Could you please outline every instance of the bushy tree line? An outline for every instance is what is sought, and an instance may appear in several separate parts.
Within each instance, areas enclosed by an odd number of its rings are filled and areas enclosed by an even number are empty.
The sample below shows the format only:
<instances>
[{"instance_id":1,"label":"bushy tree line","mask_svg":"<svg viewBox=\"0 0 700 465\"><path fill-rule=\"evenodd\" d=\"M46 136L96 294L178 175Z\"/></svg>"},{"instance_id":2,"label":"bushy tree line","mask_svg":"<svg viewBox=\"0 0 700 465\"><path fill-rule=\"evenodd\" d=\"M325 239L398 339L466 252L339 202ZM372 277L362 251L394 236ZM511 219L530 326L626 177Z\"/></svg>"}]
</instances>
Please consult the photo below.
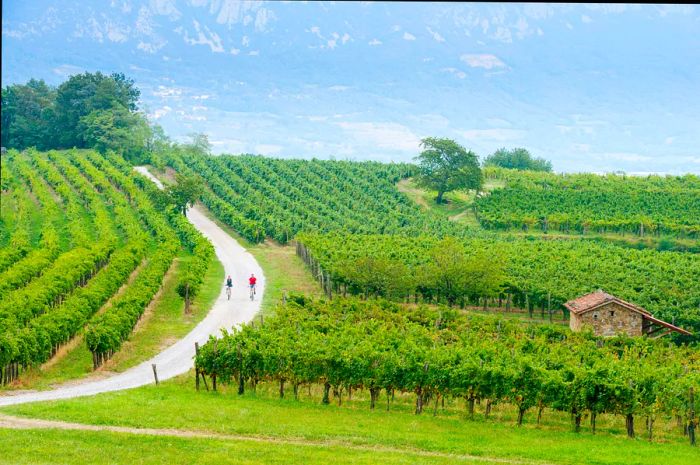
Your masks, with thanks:
<instances>
[{"instance_id":1,"label":"bushy tree line","mask_svg":"<svg viewBox=\"0 0 700 465\"><path fill-rule=\"evenodd\" d=\"M543 158L536 158L531 155L527 149L523 148L514 148L512 149L500 148L486 158L483 163L485 167L494 166L511 169L548 172L552 172L552 162Z\"/></svg>"},{"instance_id":2,"label":"bushy tree line","mask_svg":"<svg viewBox=\"0 0 700 465\"><path fill-rule=\"evenodd\" d=\"M146 154L152 142L153 133L144 114L140 112L137 105L140 93L133 80L120 73L106 75L99 72L87 73L72 76L57 87L49 86L42 80L32 79L25 84L11 84L2 89L2 147L20 149L34 147L40 150L71 148L94 148L101 151L115 150L131 159L139 159Z\"/></svg>"},{"instance_id":3,"label":"bushy tree line","mask_svg":"<svg viewBox=\"0 0 700 465\"><path fill-rule=\"evenodd\" d=\"M550 326L526 326L498 318L462 314L448 307L407 309L384 301L360 301L353 299L337 299L326 303L292 295L286 305L277 308L275 317L256 325L246 325L218 339L212 337L195 358L197 371L220 381L237 383L239 394L262 381L279 383L280 397L286 396L285 386L290 386L296 398L301 385L323 385L323 403L329 403L331 392L340 405L343 397L358 389L369 391L371 409L384 391L388 410L395 393L415 394L416 415L433 405L436 411L440 398L464 399L469 417L474 415L475 403L485 403L487 416L491 405L499 403L511 405L517 412L517 424L521 425L526 414L536 411L538 424L547 408L570 413L574 431L580 430L584 416L590 417L591 429L595 431L597 415L614 414L625 418L629 437L637 435L640 417L646 419L646 435L652 439L655 421L667 421L676 417L684 427L680 430L694 434L698 401L690 392L700 389L700 361L697 351L683 347L669 346L655 340L626 338L598 339L588 333L572 333L567 329Z\"/></svg>"}]
</instances>

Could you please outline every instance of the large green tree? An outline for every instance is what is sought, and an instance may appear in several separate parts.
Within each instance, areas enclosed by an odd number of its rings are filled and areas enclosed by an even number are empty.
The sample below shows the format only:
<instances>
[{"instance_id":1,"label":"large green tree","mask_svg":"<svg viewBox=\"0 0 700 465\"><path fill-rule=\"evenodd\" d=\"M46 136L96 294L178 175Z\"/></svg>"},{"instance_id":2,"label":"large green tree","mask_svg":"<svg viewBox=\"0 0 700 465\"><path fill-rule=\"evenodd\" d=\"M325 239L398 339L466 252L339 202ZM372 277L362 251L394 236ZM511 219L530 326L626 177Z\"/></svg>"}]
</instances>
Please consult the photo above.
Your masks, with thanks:
<instances>
[{"instance_id":1,"label":"large green tree","mask_svg":"<svg viewBox=\"0 0 700 465\"><path fill-rule=\"evenodd\" d=\"M122 74L116 73L109 76L99 72L93 73L86 73L72 76L58 87L56 97L56 114L55 125L59 135L58 143L60 147L77 147L82 148L90 146L83 136L79 126L81 119L93 112L99 110L117 110L122 109L132 112L137 111L137 103L140 93L133 80L127 78Z\"/></svg>"},{"instance_id":2,"label":"large green tree","mask_svg":"<svg viewBox=\"0 0 700 465\"><path fill-rule=\"evenodd\" d=\"M145 117L139 113L137 104L140 92L132 80L119 73L109 75L88 72L72 76L56 88L49 86L43 81L31 80L26 84L12 84L2 89L2 147L21 149L35 147L41 150L69 148L96 148L100 150L114 149L130 157L148 147L151 130L145 122Z\"/></svg>"},{"instance_id":3,"label":"large green tree","mask_svg":"<svg viewBox=\"0 0 700 465\"><path fill-rule=\"evenodd\" d=\"M95 110L80 119L78 128L82 138L87 146L92 147L102 152L109 150L120 152L128 159L135 161L142 161L149 144L151 130L145 117L141 113L131 112L120 105L113 108L104 110Z\"/></svg>"},{"instance_id":4,"label":"large green tree","mask_svg":"<svg viewBox=\"0 0 700 465\"><path fill-rule=\"evenodd\" d=\"M451 139L427 137L421 141L421 146L424 150L416 158L419 163L419 174L416 179L419 186L437 191L436 203L442 203L444 194L456 190L477 190L481 188L483 179L477 156L472 151L468 151Z\"/></svg>"},{"instance_id":5,"label":"large green tree","mask_svg":"<svg viewBox=\"0 0 700 465\"><path fill-rule=\"evenodd\" d=\"M171 203L175 205L176 210L185 215L189 206L193 206L202 194L203 190L203 183L202 179L196 176L188 176L180 174L176 174L176 184L167 187L166 191L171 200Z\"/></svg>"},{"instance_id":6,"label":"large green tree","mask_svg":"<svg viewBox=\"0 0 700 465\"><path fill-rule=\"evenodd\" d=\"M2 104L1 108L2 118L2 146L9 148L24 148L33 146L42 149L51 148L51 142L54 138L55 132L52 125L54 117L54 105L56 90L47 85L44 81L31 79L27 84L13 84L2 89Z\"/></svg>"},{"instance_id":7,"label":"large green tree","mask_svg":"<svg viewBox=\"0 0 700 465\"><path fill-rule=\"evenodd\" d=\"M552 172L552 167L551 162L542 158L535 158L524 148L516 148L512 149L500 148L484 160L484 166L496 166L513 169Z\"/></svg>"}]
</instances>

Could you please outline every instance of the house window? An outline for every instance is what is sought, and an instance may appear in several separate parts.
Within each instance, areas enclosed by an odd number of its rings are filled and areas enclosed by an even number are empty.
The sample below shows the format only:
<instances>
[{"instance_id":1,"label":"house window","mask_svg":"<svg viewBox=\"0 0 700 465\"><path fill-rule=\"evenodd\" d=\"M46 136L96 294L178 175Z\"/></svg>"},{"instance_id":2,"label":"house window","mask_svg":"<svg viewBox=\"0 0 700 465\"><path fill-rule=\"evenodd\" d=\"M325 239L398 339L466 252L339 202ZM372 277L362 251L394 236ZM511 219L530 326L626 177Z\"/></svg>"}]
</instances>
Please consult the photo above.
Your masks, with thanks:
<instances>
[{"instance_id":1,"label":"house window","mask_svg":"<svg viewBox=\"0 0 700 465\"><path fill-rule=\"evenodd\" d=\"M613 317L615 312L614 311L610 311L610 316Z\"/></svg>"},{"instance_id":2,"label":"house window","mask_svg":"<svg viewBox=\"0 0 700 465\"><path fill-rule=\"evenodd\" d=\"M598 315L596 312L593 316L594 320L597 320L598 319Z\"/></svg>"}]
</instances>

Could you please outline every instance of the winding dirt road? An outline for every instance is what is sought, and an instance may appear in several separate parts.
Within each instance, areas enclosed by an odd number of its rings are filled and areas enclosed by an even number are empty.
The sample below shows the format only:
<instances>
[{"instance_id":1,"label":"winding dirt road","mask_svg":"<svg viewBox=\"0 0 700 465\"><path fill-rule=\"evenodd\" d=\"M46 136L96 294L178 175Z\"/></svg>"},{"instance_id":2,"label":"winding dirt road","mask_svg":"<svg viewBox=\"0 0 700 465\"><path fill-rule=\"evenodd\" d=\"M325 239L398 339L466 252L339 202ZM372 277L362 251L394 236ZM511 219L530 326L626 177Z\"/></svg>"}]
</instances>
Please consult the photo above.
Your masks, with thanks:
<instances>
[{"instance_id":1,"label":"winding dirt road","mask_svg":"<svg viewBox=\"0 0 700 465\"><path fill-rule=\"evenodd\" d=\"M48 391L9 393L0 397L0 406L47 400L64 399L132 388L153 383L154 377L151 365L156 364L159 380L165 380L188 371L193 367L194 343L204 344L210 335L219 336L221 328L230 329L236 325L251 321L259 309L265 285L265 280L262 270L252 255L230 236L204 215L204 213L196 206L189 210L187 216L190 222L206 237L212 242L218 258L224 266L225 275L232 275L234 285L231 300L227 300L223 281L222 291L206 317L186 336L152 358L124 372L108 378L55 389ZM254 301L250 301L246 281L252 272L257 276L257 294ZM162 184L143 166L135 169L150 178L162 189Z\"/></svg>"}]
</instances>

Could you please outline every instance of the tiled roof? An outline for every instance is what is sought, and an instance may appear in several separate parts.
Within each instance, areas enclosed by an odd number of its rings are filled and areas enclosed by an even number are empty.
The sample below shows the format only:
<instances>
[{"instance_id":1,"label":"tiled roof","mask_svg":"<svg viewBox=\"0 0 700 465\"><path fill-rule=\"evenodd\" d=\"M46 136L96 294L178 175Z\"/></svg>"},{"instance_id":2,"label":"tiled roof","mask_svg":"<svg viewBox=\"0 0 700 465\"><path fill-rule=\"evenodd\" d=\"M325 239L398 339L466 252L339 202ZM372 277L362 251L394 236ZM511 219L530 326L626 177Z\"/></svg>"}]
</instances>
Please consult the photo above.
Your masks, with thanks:
<instances>
[{"instance_id":1,"label":"tiled roof","mask_svg":"<svg viewBox=\"0 0 700 465\"><path fill-rule=\"evenodd\" d=\"M638 312L649 315L649 312L643 308L625 301L605 292L599 289L598 291L585 295L573 300L567 302L563 305L574 313L581 313L609 302L615 302Z\"/></svg>"}]
</instances>

